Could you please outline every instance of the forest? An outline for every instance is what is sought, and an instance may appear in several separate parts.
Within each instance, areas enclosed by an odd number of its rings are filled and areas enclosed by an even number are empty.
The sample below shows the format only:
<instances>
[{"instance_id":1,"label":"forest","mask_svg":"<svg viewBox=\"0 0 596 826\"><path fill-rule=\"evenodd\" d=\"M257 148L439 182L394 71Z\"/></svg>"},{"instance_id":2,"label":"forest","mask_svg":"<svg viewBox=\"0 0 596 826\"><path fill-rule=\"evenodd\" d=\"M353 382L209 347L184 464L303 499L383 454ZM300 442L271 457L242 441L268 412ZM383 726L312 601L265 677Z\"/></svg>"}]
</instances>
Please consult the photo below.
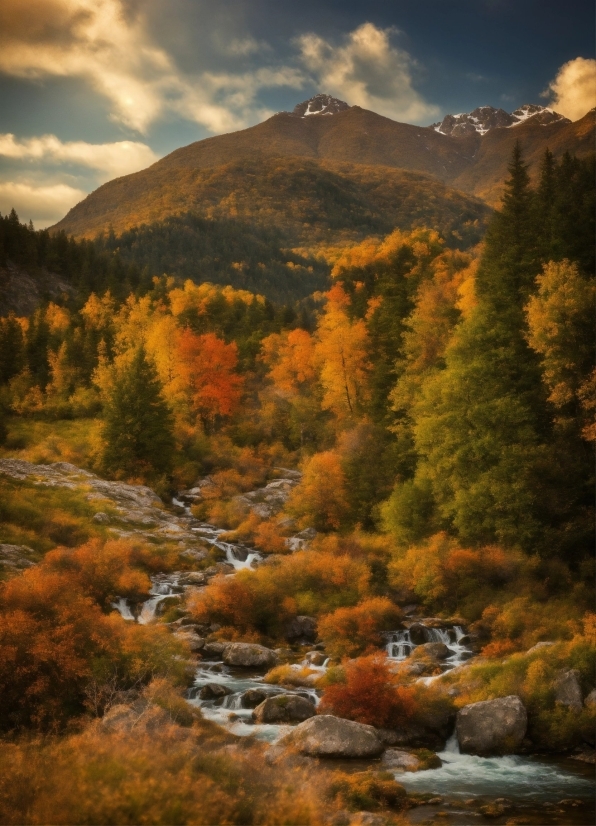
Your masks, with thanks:
<instances>
[{"instance_id":1,"label":"forest","mask_svg":"<svg viewBox=\"0 0 596 826\"><path fill-rule=\"evenodd\" d=\"M477 702L517 696L528 714L524 742L498 746L498 754L594 755L596 620L594 612L594 443L596 439L594 159L543 157L537 185L532 186L519 144L512 155L503 198L481 241L471 235L457 249L453 235L430 225L369 235L358 241L289 252L282 233L232 220L183 215L90 242L23 226L14 212L0 220L0 263L49 269L67 278L73 293L44 303L30 316L0 318L0 548L22 548L23 564L0 566L0 822L5 823L329 823L329 813L380 812L390 825L431 799L379 770L318 769L305 758L268 758L258 738L236 737L184 699L208 646L246 644L280 652L263 680L271 686L318 692L317 712L386 731L423 731L408 743L428 769L457 713ZM73 474L72 466L118 484L147 486L161 498L160 509L183 517L179 491L186 492L189 518L223 532L218 537L257 553L261 564L232 571L214 545L191 544L196 564L173 535L152 534L156 522L126 524L90 493L91 475L74 483L39 486L15 461ZM386 656L386 634L403 627L414 606L416 616L464 628L475 656L469 664L444 675L431 649L396 663ZM133 606L147 599L156 575L181 571L202 584L166 601L151 623L128 622L114 607L119 599ZM310 617L317 628L310 647L325 653L326 668L312 669L287 627ZM288 478L288 495L276 511L251 507L251 492ZM114 710L141 708L137 730L118 728ZM573 673L580 704L561 700L560 675ZM204 641L193 651L186 625Z\"/></svg>"}]
</instances>

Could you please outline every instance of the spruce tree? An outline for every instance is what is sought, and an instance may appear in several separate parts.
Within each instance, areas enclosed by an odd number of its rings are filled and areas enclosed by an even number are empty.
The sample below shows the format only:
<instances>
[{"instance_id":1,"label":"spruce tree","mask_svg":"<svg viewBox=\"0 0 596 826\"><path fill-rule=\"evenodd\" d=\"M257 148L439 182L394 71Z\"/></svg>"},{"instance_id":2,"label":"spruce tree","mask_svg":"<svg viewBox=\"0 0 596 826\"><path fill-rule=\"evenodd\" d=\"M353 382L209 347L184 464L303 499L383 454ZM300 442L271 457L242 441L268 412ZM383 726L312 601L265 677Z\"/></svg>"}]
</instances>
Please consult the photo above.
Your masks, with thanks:
<instances>
[{"instance_id":1,"label":"spruce tree","mask_svg":"<svg viewBox=\"0 0 596 826\"><path fill-rule=\"evenodd\" d=\"M148 358L142 345L136 352L132 361L116 380L105 410L103 467L108 472L132 476L157 476L167 474L171 471L174 446L172 414L162 394L162 388L155 368Z\"/></svg>"}]
</instances>

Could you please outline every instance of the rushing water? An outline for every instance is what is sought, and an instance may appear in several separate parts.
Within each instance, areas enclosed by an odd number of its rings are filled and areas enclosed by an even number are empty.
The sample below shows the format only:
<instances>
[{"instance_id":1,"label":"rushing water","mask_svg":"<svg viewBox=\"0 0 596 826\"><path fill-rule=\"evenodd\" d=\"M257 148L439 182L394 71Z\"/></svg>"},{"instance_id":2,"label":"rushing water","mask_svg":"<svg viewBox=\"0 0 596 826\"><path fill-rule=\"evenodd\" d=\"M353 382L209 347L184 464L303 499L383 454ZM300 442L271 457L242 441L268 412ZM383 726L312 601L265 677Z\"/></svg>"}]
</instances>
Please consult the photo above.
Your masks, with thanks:
<instances>
[{"instance_id":1,"label":"rushing water","mask_svg":"<svg viewBox=\"0 0 596 826\"><path fill-rule=\"evenodd\" d=\"M463 641L469 639L459 624L446 629L425 627L424 630L425 642L442 642L448 647L450 654L442 663L443 670L449 670L470 659L473 655L471 648ZM392 632L388 636L388 641L386 646L387 656L399 662L405 660L419 646L412 641L410 629L408 629Z\"/></svg>"}]
</instances>

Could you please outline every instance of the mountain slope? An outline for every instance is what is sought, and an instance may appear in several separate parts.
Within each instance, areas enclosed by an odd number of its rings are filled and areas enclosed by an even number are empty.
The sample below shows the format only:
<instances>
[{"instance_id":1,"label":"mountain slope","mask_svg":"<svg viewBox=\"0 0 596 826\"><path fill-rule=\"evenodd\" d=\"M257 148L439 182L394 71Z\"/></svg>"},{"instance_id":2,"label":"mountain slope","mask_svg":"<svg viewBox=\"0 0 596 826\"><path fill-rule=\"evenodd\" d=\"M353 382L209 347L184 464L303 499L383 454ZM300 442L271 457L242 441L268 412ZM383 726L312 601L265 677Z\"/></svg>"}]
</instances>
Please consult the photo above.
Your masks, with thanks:
<instances>
[{"instance_id":1,"label":"mountain slope","mask_svg":"<svg viewBox=\"0 0 596 826\"><path fill-rule=\"evenodd\" d=\"M77 205L54 228L88 238L112 225L116 232L191 210L205 216L254 218L282 228L302 226L299 241L314 229L318 237L332 231L354 239L369 225L369 231L385 231L386 224L374 230L377 213L390 211L386 218L401 227L422 215L429 221L437 218L425 205L430 187L419 178L406 179L404 171L426 175L494 205L499 199L514 141L519 140L527 158L534 166L548 145L557 157L568 151L582 156L593 151L594 113L573 124L564 118L545 116L541 107L525 107L514 114L515 126L507 125L500 115L487 120L491 128L445 134L431 127L420 127L396 122L369 111L322 95L298 105L293 113L282 112L249 129L203 140L179 149L142 171L108 182ZM308 170L307 176L317 180L314 190L328 190L327 197L305 195L298 185L307 183L299 165ZM374 167L378 178L386 179L384 196L378 201L368 180ZM463 195L447 195L447 190L435 182L435 204L444 199L454 202ZM307 216L316 209L326 231L316 227L317 221ZM402 208L406 182L408 209ZM333 219L325 213L331 202ZM296 205L287 202L288 195L297 200Z\"/></svg>"}]
</instances>

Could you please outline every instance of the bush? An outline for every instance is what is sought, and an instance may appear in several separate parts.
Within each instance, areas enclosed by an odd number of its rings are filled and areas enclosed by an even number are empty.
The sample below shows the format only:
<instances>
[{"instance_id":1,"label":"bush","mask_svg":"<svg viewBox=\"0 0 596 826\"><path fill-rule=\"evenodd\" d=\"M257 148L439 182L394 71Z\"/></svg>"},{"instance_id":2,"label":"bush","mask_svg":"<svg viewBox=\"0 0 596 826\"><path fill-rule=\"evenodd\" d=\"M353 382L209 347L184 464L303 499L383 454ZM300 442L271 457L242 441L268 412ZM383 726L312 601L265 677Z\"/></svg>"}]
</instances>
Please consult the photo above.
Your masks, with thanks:
<instances>
[{"instance_id":1,"label":"bush","mask_svg":"<svg viewBox=\"0 0 596 826\"><path fill-rule=\"evenodd\" d=\"M356 810L374 811L383 806L397 807L401 808L401 804L405 803L406 791L395 779L391 773L366 771L352 774L336 773L331 788L332 794L340 799L342 804L349 809Z\"/></svg>"},{"instance_id":2,"label":"bush","mask_svg":"<svg viewBox=\"0 0 596 826\"><path fill-rule=\"evenodd\" d=\"M398 728L412 719L416 711L415 693L413 688L395 685L395 676L390 671L385 655L375 654L347 662L343 668L344 676L343 681L326 686L319 708L320 713L328 713L380 728Z\"/></svg>"},{"instance_id":3,"label":"bush","mask_svg":"<svg viewBox=\"0 0 596 826\"><path fill-rule=\"evenodd\" d=\"M381 646L383 641L382 634L395 629L402 617L402 611L388 599L384 597L374 597L363 601L356 606L337 609L334 613L326 615L319 620L318 629L319 636L323 641L330 656L337 657L355 657Z\"/></svg>"}]
</instances>

